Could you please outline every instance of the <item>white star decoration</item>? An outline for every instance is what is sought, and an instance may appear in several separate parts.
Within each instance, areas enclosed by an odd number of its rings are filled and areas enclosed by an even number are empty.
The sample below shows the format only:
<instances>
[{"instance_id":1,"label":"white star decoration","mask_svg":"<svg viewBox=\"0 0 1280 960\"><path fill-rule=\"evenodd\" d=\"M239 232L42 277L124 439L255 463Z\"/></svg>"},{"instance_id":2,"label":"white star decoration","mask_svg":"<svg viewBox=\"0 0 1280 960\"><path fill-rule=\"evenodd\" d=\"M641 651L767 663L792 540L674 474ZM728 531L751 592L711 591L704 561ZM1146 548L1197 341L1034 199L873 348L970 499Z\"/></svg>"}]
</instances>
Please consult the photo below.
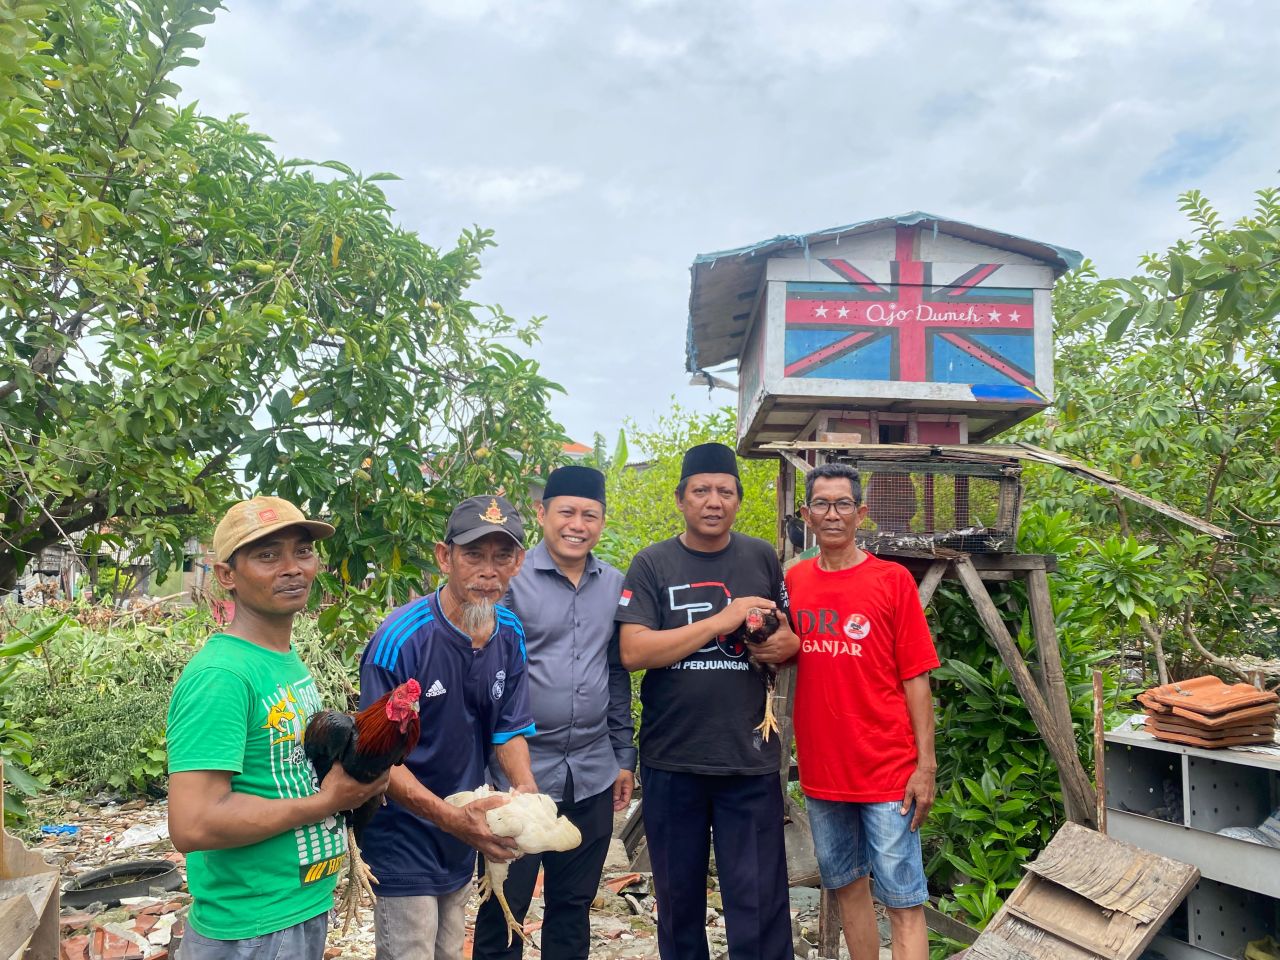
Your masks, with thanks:
<instances>
[{"instance_id":1,"label":"white star decoration","mask_svg":"<svg viewBox=\"0 0 1280 960\"><path fill-rule=\"evenodd\" d=\"M828 310L827 305L823 305L815 308L815 315L818 317L825 318L827 314Z\"/></svg>"},{"instance_id":2,"label":"white star decoration","mask_svg":"<svg viewBox=\"0 0 1280 960\"><path fill-rule=\"evenodd\" d=\"M999 311L993 309L988 313L988 317L993 323L1000 321L1001 315Z\"/></svg>"},{"instance_id":3,"label":"white star decoration","mask_svg":"<svg viewBox=\"0 0 1280 960\"><path fill-rule=\"evenodd\" d=\"M849 311L847 307L842 306L837 312L837 316L840 318L845 318L849 315Z\"/></svg>"},{"instance_id":4,"label":"white star decoration","mask_svg":"<svg viewBox=\"0 0 1280 960\"><path fill-rule=\"evenodd\" d=\"M1016 323L1020 319L1020 315L1015 309L1010 313L1009 318L1011 322Z\"/></svg>"}]
</instances>

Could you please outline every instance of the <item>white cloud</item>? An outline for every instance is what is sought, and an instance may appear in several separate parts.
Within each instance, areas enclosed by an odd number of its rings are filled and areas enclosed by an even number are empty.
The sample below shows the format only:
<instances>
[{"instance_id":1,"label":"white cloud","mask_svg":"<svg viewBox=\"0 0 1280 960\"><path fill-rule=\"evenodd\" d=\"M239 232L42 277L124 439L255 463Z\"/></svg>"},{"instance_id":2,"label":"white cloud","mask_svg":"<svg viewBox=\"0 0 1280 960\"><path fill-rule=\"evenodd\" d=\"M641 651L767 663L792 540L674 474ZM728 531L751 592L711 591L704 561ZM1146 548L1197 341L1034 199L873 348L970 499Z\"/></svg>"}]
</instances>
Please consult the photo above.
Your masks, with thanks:
<instances>
[{"instance_id":1,"label":"white cloud","mask_svg":"<svg viewBox=\"0 0 1280 960\"><path fill-rule=\"evenodd\" d=\"M638 61L651 66L683 56L688 51L689 41L685 38L676 38L664 39L641 32L630 26L625 26L614 42L615 52L620 56Z\"/></svg>"},{"instance_id":2,"label":"white cloud","mask_svg":"<svg viewBox=\"0 0 1280 960\"><path fill-rule=\"evenodd\" d=\"M898 61L896 45L886 44L892 32L893 6L883 0L876 3L818 2L799 4L778 3L774 0L751 0L740 8L745 15L743 29L759 52L771 59L777 58L798 66L829 67L875 54L889 52L890 62Z\"/></svg>"},{"instance_id":3,"label":"white cloud","mask_svg":"<svg viewBox=\"0 0 1280 960\"><path fill-rule=\"evenodd\" d=\"M210 29L200 68L181 72L184 96L221 115L242 111L285 152L406 175L387 189L404 224L440 246L474 222L494 229L500 246L487 254L475 296L520 316L548 315L538 358L568 392L554 408L573 436L612 435L627 414L644 422L673 395L698 410L729 401L728 393L689 388L683 368L689 261L697 253L917 208L1081 249L1111 273L1135 270L1139 256L1186 233L1175 195L1197 185L1230 217L1249 209L1253 190L1273 184L1280 148L1280 100L1272 38L1280 32L1280 5L1271 0L1172 0L1159 4L1101 0L893 0L781 2L774 0L637 0L609 5L578 0L237 0Z\"/></svg>"},{"instance_id":4,"label":"white cloud","mask_svg":"<svg viewBox=\"0 0 1280 960\"><path fill-rule=\"evenodd\" d=\"M495 30L512 39L532 43L541 43L558 30L570 14L565 0L412 0L411 4L428 22L432 20L471 26L477 29Z\"/></svg>"},{"instance_id":5,"label":"white cloud","mask_svg":"<svg viewBox=\"0 0 1280 960\"><path fill-rule=\"evenodd\" d=\"M519 170L507 170L476 168L428 168L423 171L424 176L443 191L450 199L478 204L483 207L528 205L577 190L583 182L582 175L552 166L536 166Z\"/></svg>"}]
</instances>

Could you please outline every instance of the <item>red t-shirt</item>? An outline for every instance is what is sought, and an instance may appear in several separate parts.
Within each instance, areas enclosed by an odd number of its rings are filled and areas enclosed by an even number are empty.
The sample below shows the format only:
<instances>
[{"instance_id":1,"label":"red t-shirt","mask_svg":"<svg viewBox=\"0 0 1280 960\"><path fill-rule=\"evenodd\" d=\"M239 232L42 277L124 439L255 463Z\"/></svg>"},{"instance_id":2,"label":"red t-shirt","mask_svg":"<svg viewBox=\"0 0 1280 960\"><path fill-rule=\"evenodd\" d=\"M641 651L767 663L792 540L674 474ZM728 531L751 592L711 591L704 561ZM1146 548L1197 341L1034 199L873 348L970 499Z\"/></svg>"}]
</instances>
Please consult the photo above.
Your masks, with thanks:
<instances>
[{"instance_id":1,"label":"red t-shirt","mask_svg":"<svg viewBox=\"0 0 1280 960\"><path fill-rule=\"evenodd\" d=\"M918 758L902 682L940 666L912 576L903 566L868 555L861 564L836 572L820 570L816 557L798 563L786 573L792 622L801 640L794 708L794 724L801 785L805 794L819 799L860 802L900 801Z\"/></svg>"}]
</instances>

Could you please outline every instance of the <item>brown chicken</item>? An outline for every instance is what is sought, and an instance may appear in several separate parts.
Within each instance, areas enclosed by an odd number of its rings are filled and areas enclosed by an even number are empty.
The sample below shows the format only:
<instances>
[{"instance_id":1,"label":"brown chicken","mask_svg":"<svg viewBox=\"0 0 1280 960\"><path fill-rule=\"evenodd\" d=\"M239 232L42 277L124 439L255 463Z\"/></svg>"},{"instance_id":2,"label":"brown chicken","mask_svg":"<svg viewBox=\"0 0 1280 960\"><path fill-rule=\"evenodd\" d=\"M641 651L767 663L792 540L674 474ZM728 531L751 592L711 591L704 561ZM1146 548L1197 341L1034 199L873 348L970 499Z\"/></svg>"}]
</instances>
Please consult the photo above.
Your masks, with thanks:
<instances>
[{"instance_id":1,"label":"brown chicken","mask_svg":"<svg viewBox=\"0 0 1280 960\"><path fill-rule=\"evenodd\" d=\"M420 731L419 709L421 689L417 680L410 679L354 715L324 709L311 716L304 731L303 749L315 770L318 781L322 782L336 761L352 778L363 783L371 783L392 767L402 763L418 742ZM344 812L348 829L348 880L339 905L344 917L344 934L357 913L361 891L367 893L371 901L375 899L372 886L377 881L362 859L358 844L360 834L384 801L377 795L355 810Z\"/></svg>"}]
</instances>

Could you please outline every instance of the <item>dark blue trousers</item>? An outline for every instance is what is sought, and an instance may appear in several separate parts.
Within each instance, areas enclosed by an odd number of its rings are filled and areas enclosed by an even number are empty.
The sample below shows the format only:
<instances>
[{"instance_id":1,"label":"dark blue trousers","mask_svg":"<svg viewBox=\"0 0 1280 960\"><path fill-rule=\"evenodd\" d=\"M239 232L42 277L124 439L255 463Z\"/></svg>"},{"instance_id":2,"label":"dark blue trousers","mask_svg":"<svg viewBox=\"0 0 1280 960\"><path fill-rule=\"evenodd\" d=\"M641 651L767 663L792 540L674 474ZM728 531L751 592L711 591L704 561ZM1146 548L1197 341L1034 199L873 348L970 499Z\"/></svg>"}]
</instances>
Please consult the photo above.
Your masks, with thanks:
<instances>
[{"instance_id":1,"label":"dark blue trousers","mask_svg":"<svg viewBox=\"0 0 1280 960\"><path fill-rule=\"evenodd\" d=\"M709 960L706 932L707 876L713 840L731 960L794 960L783 830L783 808L779 775L721 776L670 772L642 766L644 822L658 906L658 942L662 960Z\"/></svg>"},{"instance_id":2,"label":"dark blue trousers","mask_svg":"<svg viewBox=\"0 0 1280 960\"><path fill-rule=\"evenodd\" d=\"M562 801L557 806L558 813L566 817L578 827L582 835L582 844L570 851L526 855L511 862L504 890L513 913L522 923L528 911L540 865L544 873L544 922L541 932L541 956L546 960L588 960L590 949L590 906L596 896L613 829L612 790L612 785L602 792L578 802ZM508 946L506 925L496 898L491 896L480 908L476 919L473 955L474 960L522 960L523 942L516 936ZM566 778L565 795L572 797L573 785L571 776ZM482 874L485 861L477 857Z\"/></svg>"}]
</instances>

